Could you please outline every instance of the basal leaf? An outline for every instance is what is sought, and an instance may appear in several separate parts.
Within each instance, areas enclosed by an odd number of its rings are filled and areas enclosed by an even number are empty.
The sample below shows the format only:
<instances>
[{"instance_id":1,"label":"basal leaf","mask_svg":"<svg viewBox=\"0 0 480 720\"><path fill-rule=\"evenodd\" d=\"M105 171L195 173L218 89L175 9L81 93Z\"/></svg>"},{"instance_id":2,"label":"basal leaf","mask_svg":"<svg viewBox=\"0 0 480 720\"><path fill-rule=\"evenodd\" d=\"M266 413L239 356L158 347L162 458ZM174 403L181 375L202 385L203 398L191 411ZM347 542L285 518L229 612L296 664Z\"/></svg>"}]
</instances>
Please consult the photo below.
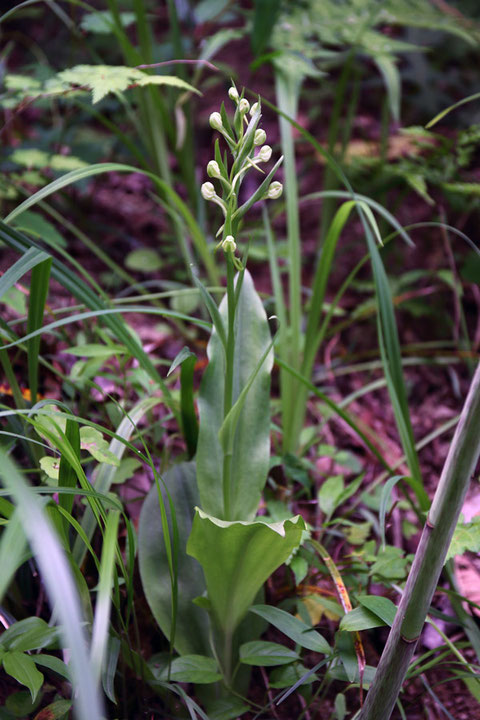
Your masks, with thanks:
<instances>
[{"instance_id":1,"label":"basal leaf","mask_svg":"<svg viewBox=\"0 0 480 720\"><path fill-rule=\"evenodd\" d=\"M178 609L176 622L175 647L181 655L192 654L208 654L209 642L209 619L207 613L192 602L197 596L201 596L205 590L205 582L201 568L197 562L186 554L187 540L191 530L194 508L199 499L196 484L194 463L183 463L174 467L162 477L174 504L179 538L177 573L178 587ZM172 616L172 597L167 556L164 539L157 487L154 485L147 496L140 515L138 537L139 567L144 591L151 610L163 633L170 639ZM169 531L172 531L166 491L162 487L162 493L167 509Z\"/></svg>"},{"instance_id":2,"label":"basal leaf","mask_svg":"<svg viewBox=\"0 0 480 720\"><path fill-rule=\"evenodd\" d=\"M300 515L283 522L269 524L262 522L223 521L208 515L197 508L190 537L187 544L187 552L198 560L204 572L208 595L214 616L226 635L232 634L254 600L257 593L267 579L290 555L300 543L305 524Z\"/></svg>"}]
</instances>

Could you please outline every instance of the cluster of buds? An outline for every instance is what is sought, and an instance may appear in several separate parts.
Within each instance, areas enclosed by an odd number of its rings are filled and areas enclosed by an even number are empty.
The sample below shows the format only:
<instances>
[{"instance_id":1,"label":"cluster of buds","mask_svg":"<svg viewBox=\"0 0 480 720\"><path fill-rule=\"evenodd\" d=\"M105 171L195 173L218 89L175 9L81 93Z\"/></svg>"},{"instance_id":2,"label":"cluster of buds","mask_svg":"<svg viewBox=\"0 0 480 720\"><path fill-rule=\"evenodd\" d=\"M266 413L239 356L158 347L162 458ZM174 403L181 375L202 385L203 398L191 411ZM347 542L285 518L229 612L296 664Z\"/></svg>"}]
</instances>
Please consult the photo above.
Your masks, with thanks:
<instances>
[{"instance_id":1,"label":"cluster of buds","mask_svg":"<svg viewBox=\"0 0 480 720\"><path fill-rule=\"evenodd\" d=\"M247 99L239 95L237 88L233 85L228 92L229 99L236 105L233 123L231 123L223 105L220 112L213 112L209 118L210 126L222 135L234 159L229 168L225 154L222 158L218 138L215 145L215 158L209 161L206 172L210 178L219 182L222 190L218 195L213 183L209 181L202 183L201 192L204 199L215 203L221 208L225 221L216 233L223 236L217 247L221 247L225 253L230 253L238 270L242 268L240 261L233 256L236 250L235 237L241 218L254 203L260 200L280 198L283 190L282 184L277 181L272 182L273 176L283 159L281 157L251 197L239 207L238 202L239 189L246 173L253 168L265 175L264 170L259 166L270 161L273 149L266 143L267 137L265 129L258 127L261 115L260 103L256 102L251 105Z\"/></svg>"}]
</instances>

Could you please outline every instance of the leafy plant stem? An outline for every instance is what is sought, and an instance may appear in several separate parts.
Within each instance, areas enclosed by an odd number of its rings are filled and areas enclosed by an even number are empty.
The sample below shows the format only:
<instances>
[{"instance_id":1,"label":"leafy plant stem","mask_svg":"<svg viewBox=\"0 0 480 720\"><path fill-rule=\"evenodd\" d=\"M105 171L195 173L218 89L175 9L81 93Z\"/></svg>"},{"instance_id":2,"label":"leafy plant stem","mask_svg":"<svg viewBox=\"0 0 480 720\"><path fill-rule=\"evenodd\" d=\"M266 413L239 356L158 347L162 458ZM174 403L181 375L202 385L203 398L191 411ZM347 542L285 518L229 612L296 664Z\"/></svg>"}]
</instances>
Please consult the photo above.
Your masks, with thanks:
<instances>
[{"instance_id":1,"label":"leafy plant stem","mask_svg":"<svg viewBox=\"0 0 480 720\"><path fill-rule=\"evenodd\" d=\"M233 400L233 373L234 367L235 345L234 327L235 325L235 306L234 267L233 258L231 252L226 252L227 270L227 289L228 307L227 330L227 341L225 357L225 382L224 405L224 420L232 408ZM226 452L224 456L223 467L223 489L224 511L224 519L230 519L230 511L231 493L230 482L231 452Z\"/></svg>"},{"instance_id":2,"label":"leafy plant stem","mask_svg":"<svg viewBox=\"0 0 480 720\"><path fill-rule=\"evenodd\" d=\"M422 534L409 577L384 651L364 706L358 720L385 720L390 717L403 681L417 644L458 518L473 470L480 454L480 439L477 432L480 422L480 364L476 370L449 452Z\"/></svg>"}]
</instances>

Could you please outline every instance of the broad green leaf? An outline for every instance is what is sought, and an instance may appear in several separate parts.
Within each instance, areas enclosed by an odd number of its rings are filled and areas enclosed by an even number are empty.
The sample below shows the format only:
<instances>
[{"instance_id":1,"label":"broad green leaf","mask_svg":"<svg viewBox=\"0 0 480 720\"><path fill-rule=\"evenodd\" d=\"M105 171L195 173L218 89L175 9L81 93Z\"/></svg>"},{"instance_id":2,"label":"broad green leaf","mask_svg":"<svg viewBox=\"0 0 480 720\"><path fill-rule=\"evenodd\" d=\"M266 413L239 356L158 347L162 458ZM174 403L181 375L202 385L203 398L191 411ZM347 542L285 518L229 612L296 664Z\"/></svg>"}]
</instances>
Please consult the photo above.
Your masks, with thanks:
<instances>
[{"instance_id":1,"label":"broad green leaf","mask_svg":"<svg viewBox=\"0 0 480 720\"><path fill-rule=\"evenodd\" d=\"M16 651L7 651L2 659L4 671L20 683L28 688L31 694L33 703L41 687L45 677L38 671L32 658L22 652Z\"/></svg>"},{"instance_id":2,"label":"broad green leaf","mask_svg":"<svg viewBox=\"0 0 480 720\"><path fill-rule=\"evenodd\" d=\"M72 701L62 699L55 701L44 708L35 716L33 720L60 720L66 716L72 705Z\"/></svg>"},{"instance_id":3,"label":"broad green leaf","mask_svg":"<svg viewBox=\"0 0 480 720\"><path fill-rule=\"evenodd\" d=\"M159 676L159 679L199 684L207 684L219 681L222 677L218 670L217 663L213 658L194 654L175 658L170 665L170 673L168 667L163 670Z\"/></svg>"},{"instance_id":4,"label":"broad green leaf","mask_svg":"<svg viewBox=\"0 0 480 720\"><path fill-rule=\"evenodd\" d=\"M36 169L48 168L60 172L66 172L89 167L88 163L76 157L67 155L57 155L48 153L38 149L23 149L21 148L14 151L8 158L12 161L28 168L38 168ZM22 224L22 219L15 224L17 225ZM30 218L30 228L32 223Z\"/></svg>"},{"instance_id":5,"label":"broad green leaf","mask_svg":"<svg viewBox=\"0 0 480 720\"><path fill-rule=\"evenodd\" d=\"M329 519L338 505L344 490L344 481L342 476L334 476L326 479L322 484L318 493L318 501L320 508L325 515L327 520Z\"/></svg>"},{"instance_id":6,"label":"broad green leaf","mask_svg":"<svg viewBox=\"0 0 480 720\"><path fill-rule=\"evenodd\" d=\"M112 33L115 26L114 20L110 11L106 10L87 13L83 15L79 26L85 31L97 34L108 34ZM123 27L127 27L135 22L135 13L131 12L121 12L117 14Z\"/></svg>"},{"instance_id":7,"label":"broad green leaf","mask_svg":"<svg viewBox=\"0 0 480 720\"><path fill-rule=\"evenodd\" d=\"M251 708L243 702L243 700L232 695L229 696L216 698L213 702L209 702L208 715L209 720L235 720L238 718L242 718Z\"/></svg>"},{"instance_id":8,"label":"broad green leaf","mask_svg":"<svg viewBox=\"0 0 480 720\"><path fill-rule=\"evenodd\" d=\"M67 243L54 226L44 216L32 211L26 211L16 218L14 225L20 231L25 232L34 237L45 241L50 245L54 247L67 248Z\"/></svg>"},{"instance_id":9,"label":"broad green leaf","mask_svg":"<svg viewBox=\"0 0 480 720\"><path fill-rule=\"evenodd\" d=\"M42 693L38 694L34 702L32 702L31 694L27 691L17 691L12 693L6 698L4 708L6 710L11 714L0 715L1 720L5 718L9 720L12 716L16 718L31 718L42 699Z\"/></svg>"},{"instance_id":10,"label":"broad green leaf","mask_svg":"<svg viewBox=\"0 0 480 720\"><path fill-rule=\"evenodd\" d=\"M40 618L32 616L32 617L16 622L3 632L1 638L2 646L8 650L13 650L21 652L32 650L40 649L47 646L54 641L58 634L57 628L49 626L45 621Z\"/></svg>"},{"instance_id":11,"label":"broad green leaf","mask_svg":"<svg viewBox=\"0 0 480 720\"><path fill-rule=\"evenodd\" d=\"M128 457L120 461L118 468L116 470L112 480L113 484L122 484L133 477L134 473L142 467L142 463L135 458Z\"/></svg>"},{"instance_id":12,"label":"broad green leaf","mask_svg":"<svg viewBox=\"0 0 480 720\"><path fill-rule=\"evenodd\" d=\"M37 666L44 667L56 673L58 676L63 678L70 682L72 681L72 674L69 670L68 666L61 660L53 655L39 653L41 654L35 654L35 663Z\"/></svg>"},{"instance_id":13,"label":"broad green leaf","mask_svg":"<svg viewBox=\"0 0 480 720\"><path fill-rule=\"evenodd\" d=\"M205 582L201 568L197 562L186 554L187 540L191 530L194 508L198 501L194 463L183 463L173 467L162 477L174 504L179 537L177 572L178 582L178 607L175 637L175 648L181 655L194 654L209 654L209 618L205 611L192 603L193 599L205 592ZM164 540L157 488L155 484L145 499L139 521L138 538L139 567L144 592L154 617L166 637L170 639L172 616L172 598L167 557ZM171 532L171 521L166 491L162 486L162 493L167 510L169 532Z\"/></svg>"},{"instance_id":14,"label":"broad green leaf","mask_svg":"<svg viewBox=\"0 0 480 720\"><path fill-rule=\"evenodd\" d=\"M268 524L261 521L251 523L238 521L230 522L220 520L209 515L197 508L190 537L187 546L187 552L199 561L204 571L209 600L215 617L220 626L227 635L232 635L241 620L254 600L257 593L269 576L286 560L301 541L302 531L307 529L303 520L299 515L283 522Z\"/></svg>"},{"instance_id":15,"label":"broad green leaf","mask_svg":"<svg viewBox=\"0 0 480 720\"><path fill-rule=\"evenodd\" d=\"M249 519L254 517L267 476L270 452L270 375L274 353L270 351L251 386L241 411L233 440L230 483L231 512L230 519ZM217 333L214 329L207 350L209 364L203 376L198 403L200 418L200 426L196 458L197 466L197 480L202 508L214 517L224 518L223 495L223 476L224 454L218 435L223 423L223 412L225 377L225 365L224 348ZM233 399L235 403L272 342L266 314L249 273L245 272L236 312ZM226 325L227 301L225 297L220 306L220 313Z\"/></svg>"},{"instance_id":16,"label":"broad green leaf","mask_svg":"<svg viewBox=\"0 0 480 720\"><path fill-rule=\"evenodd\" d=\"M350 632L363 630L386 625L387 623L374 613L365 607L359 606L344 615L340 623L340 630Z\"/></svg>"},{"instance_id":17,"label":"broad green leaf","mask_svg":"<svg viewBox=\"0 0 480 720\"><path fill-rule=\"evenodd\" d=\"M53 480L58 480L59 476L60 466L60 457L45 456L39 459L40 466L47 476Z\"/></svg>"},{"instance_id":18,"label":"broad green leaf","mask_svg":"<svg viewBox=\"0 0 480 720\"><path fill-rule=\"evenodd\" d=\"M319 679L315 673L309 674L309 669L299 663L293 663L288 665L282 666L272 671L269 677L269 687L276 689L281 689L292 686L302 679L301 685L313 684L312 683ZM303 676L306 678L302 681Z\"/></svg>"},{"instance_id":19,"label":"broad green leaf","mask_svg":"<svg viewBox=\"0 0 480 720\"><path fill-rule=\"evenodd\" d=\"M445 562L457 555L462 555L464 552L469 551L477 553L480 552L480 515L474 517L470 523L458 523L456 528L446 557Z\"/></svg>"},{"instance_id":20,"label":"broad green leaf","mask_svg":"<svg viewBox=\"0 0 480 720\"><path fill-rule=\"evenodd\" d=\"M139 248L130 252L125 259L125 266L131 270L149 273L158 271L162 266L162 262L159 253L152 248Z\"/></svg>"},{"instance_id":21,"label":"broad green leaf","mask_svg":"<svg viewBox=\"0 0 480 720\"><path fill-rule=\"evenodd\" d=\"M109 449L109 445L99 430L88 426L85 426L80 428L80 440L81 448L89 453L99 462L110 464L118 467L119 463L119 458Z\"/></svg>"},{"instance_id":22,"label":"broad green leaf","mask_svg":"<svg viewBox=\"0 0 480 720\"><path fill-rule=\"evenodd\" d=\"M331 649L328 643L318 632L296 617L277 607L266 605L255 605L250 608L250 611L262 617L296 643L302 647L318 653L327 654L331 654Z\"/></svg>"},{"instance_id":23,"label":"broad green leaf","mask_svg":"<svg viewBox=\"0 0 480 720\"><path fill-rule=\"evenodd\" d=\"M240 646L240 662L249 665L266 667L271 666L285 665L300 660L299 655L294 651L280 644L266 641L251 641Z\"/></svg>"},{"instance_id":24,"label":"broad green leaf","mask_svg":"<svg viewBox=\"0 0 480 720\"><path fill-rule=\"evenodd\" d=\"M364 595L357 598L359 603L370 611L374 613L384 621L388 626L392 626L396 615L397 608L391 600L385 597L370 595Z\"/></svg>"}]
</instances>

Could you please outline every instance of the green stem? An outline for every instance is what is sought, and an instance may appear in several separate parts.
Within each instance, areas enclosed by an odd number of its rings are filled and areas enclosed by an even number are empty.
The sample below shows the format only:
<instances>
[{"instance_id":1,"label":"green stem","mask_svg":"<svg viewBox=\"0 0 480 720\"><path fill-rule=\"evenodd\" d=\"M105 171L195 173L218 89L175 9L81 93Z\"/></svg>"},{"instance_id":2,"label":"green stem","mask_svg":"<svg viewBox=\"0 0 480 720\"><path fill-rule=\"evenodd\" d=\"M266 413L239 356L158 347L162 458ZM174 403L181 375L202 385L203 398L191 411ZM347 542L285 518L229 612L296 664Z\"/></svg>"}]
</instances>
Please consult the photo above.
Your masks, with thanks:
<instances>
[{"instance_id":1,"label":"green stem","mask_svg":"<svg viewBox=\"0 0 480 720\"><path fill-rule=\"evenodd\" d=\"M463 503L473 471L480 455L480 437L478 431L480 424L480 363L476 370L443 470L415 556L411 571L388 639L364 706L359 715L359 720L388 720L395 704L403 681L416 647L444 562L445 558Z\"/></svg>"},{"instance_id":2,"label":"green stem","mask_svg":"<svg viewBox=\"0 0 480 720\"><path fill-rule=\"evenodd\" d=\"M234 276L235 273L232 254L229 252L226 253L227 269L227 296L228 302L227 335L227 345L225 361L225 380L224 403L224 420L232 407L233 401L233 387L235 340L234 332L235 312L235 299ZM224 510L224 519L229 520L231 509L231 489L230 484L231 453L227 452L224 456L223 467L223 488Z\"/></svg>"}]
</instances>

